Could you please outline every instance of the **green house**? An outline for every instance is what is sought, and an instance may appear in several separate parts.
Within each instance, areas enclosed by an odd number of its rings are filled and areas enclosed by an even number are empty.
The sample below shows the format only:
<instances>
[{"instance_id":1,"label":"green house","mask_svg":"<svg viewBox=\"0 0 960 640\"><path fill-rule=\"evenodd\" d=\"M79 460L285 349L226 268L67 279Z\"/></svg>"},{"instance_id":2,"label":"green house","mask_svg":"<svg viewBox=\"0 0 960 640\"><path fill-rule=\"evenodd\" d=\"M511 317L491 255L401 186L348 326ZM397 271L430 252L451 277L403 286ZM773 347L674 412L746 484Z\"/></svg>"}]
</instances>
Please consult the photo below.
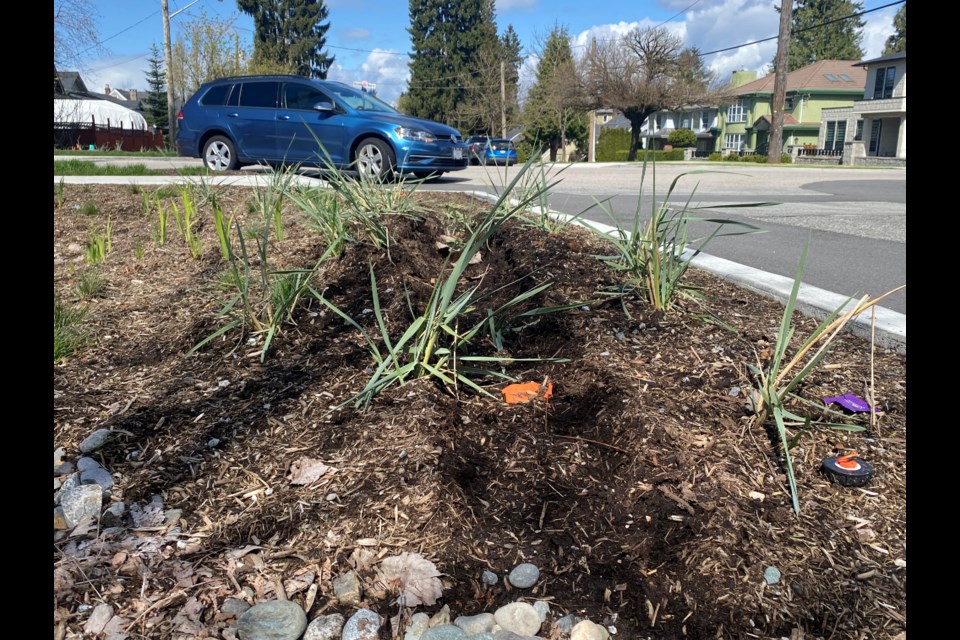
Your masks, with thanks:
<instances>
[{"instance_id":1,"label":"green house","mask_svg":"<svg viewBox=\"0 0 960 640\"><path fill-rule=\"evenodd\" d=\"M825 108L848 107L863 97L866 72L858 61L823 60L788 73L786 85L786 99L783 130L783 147L786 152L792 147L817 144L821 118L821 110ZM721 152L749 152L766 153L771 123L775 73L755 80L755 72L736 71L728 88L732 101L720 114L720 133L716 138Z\"/></svg>"}]
</instances>

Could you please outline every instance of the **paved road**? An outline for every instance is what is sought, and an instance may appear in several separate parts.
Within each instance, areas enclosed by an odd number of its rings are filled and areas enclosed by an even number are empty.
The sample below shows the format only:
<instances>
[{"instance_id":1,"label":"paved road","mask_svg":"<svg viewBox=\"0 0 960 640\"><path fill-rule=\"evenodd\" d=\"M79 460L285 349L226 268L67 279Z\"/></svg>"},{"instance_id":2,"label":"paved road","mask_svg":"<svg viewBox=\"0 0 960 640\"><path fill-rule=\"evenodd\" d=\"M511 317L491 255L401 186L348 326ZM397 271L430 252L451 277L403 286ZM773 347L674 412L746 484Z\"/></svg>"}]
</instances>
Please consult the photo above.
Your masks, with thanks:
<instances>
[{"instance_id":1,"label":"paved road","mask_svg":"<svg viewBox=\"0 0 960 640\"><path fill-rule=\"evenodd\" d=\"M648 220L654 194L662 200L674 179L680 176L669 202L677 207L690 199L691 205L718 207L700 214L742 220L764 229L762 234L714 239L704 250L707 254L793 280L805 240L810 237L809 253L802 282L844 296L878 296L906 283L906 169L823 168L756 165L712 167L699 163L673 163L657 165L655 186L651 169L644 176L642 166L635 163L558 165L546 172L546 180L556 183L549 194L550 209L573 215L584 211L587 220L629 228L640 204L640 218ZM449 173L420 188L430 190L474 190L500 193L518 173L518 168L472 167L463 171ZM180 158L148 159L140 158L90 158L103 163L142 163L159 168L199 165L199 160ZM906 288L883 301L885 310L906 314ZM722 206L746 202L777 202L772 206L757 208L732 208ZM691 238L709 233L714 226L701 223L691 225ZM245 171L255 175L264 169L249 166ZM603 200L613 217L595 204Z\"/></svg>"}]
</instances>

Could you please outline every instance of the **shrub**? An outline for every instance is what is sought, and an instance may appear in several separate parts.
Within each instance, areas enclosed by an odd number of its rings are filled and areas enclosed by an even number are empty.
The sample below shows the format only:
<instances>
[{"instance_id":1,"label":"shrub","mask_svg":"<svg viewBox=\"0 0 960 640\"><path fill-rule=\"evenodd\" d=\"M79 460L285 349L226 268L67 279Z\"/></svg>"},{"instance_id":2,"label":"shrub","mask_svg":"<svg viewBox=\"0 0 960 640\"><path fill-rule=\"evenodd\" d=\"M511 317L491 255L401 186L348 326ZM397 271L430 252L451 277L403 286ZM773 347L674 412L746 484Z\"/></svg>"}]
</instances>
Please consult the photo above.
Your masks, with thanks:
<instances>
[{"instance_id":1,"label":"shrub","mask_svg":"<svg viewBox=\"0 0 960 640\"><path fill-rule=\"evenodd\" d=\"M724 156L723 160L729 162L738 162L742 160L738 153L732 152Z\"/></svg>"},{"instance_id":2,"label":"shrub","mask_svg":"<svg viewBox=\"0 0 960 640\"><path fill-rule=\"evenodd\" d=\"M668 133L667 142L674 147L680 148L689 147L695 147L697 143L697 138L695 133L689 129L682 128L680 129L676 129Z\"/></svg>"},{"instance_id":3,"label":"shrub","mask_svg":"<svg viewBox=\"0 0 960 640\"><path fill-rule=\"evenodd\" d=\"M720 152L713 152L707 157L708 161L722 161L723 159L723 154Z\"/></svg>"},{"instance_id":4,"label":"shrub","mask_svg":"<svg viewBox=\"0 0 960 640\"><path fill-rule=\"evenodd\" d=\"M600 132L597 142L595 153L595 158L598 162L621 161L625 161L630 148L631 138L631 131L623 129L605 129Z\"/></svg>"}]
</instances>

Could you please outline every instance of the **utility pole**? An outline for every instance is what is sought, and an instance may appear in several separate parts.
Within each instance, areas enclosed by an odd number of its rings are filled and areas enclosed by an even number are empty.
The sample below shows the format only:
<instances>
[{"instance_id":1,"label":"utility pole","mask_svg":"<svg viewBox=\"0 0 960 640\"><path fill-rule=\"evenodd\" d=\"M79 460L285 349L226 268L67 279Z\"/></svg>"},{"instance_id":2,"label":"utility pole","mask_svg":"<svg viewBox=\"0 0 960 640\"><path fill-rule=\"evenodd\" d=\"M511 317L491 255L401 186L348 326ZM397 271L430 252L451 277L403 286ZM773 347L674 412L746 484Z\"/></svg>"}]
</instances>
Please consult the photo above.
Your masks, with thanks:
<instances>
[{"instance_id":1,"label":"utility pole","mask_svg":"<svg viewBox=\"0 0 960 640\"><path fill-rule=\"evenodd\" d=\"M792 0L781 0L780 21L777 53L775 61L775 74L774 91L772 101L771 126L768 145L768 163L779 164L783 145L783 129L788 56L791 33L792 11Z\"/></svg>"},{"instance_id":2,"label":"utility pole","mask_svg":"<svg viewBox=\"0 0 960 640\"><path fill-rule=\"evenodd\" d=\"M501 137L506 138L507 133L506 128L506 110L505 77L505 60L500 60L500 93L501 101L500 105L501 109Z\"/></svg>"},{"instance_id":3,"label":"utility pole","mask_svg":"<svg viewBox=\"0 0 960 640\"><path fill-rule=\"evenodd\" d=\"M176 117L174 110L174 103L172 65L172 58L168 4L168 0L161 0L162 4L165 60L166 72L168 123L168 146L172 148L176 135L175 131Z\"/></svg>"}]
</instances>

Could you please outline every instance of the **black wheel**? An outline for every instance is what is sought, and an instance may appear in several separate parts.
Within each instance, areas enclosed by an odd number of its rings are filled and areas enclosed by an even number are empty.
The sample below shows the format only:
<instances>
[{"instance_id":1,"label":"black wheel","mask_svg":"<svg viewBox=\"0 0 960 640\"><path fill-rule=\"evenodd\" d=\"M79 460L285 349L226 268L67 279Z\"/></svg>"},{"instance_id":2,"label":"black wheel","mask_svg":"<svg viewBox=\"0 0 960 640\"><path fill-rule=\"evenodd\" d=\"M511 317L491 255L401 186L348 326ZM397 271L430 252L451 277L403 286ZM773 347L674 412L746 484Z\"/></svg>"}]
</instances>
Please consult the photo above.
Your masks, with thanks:
<instances>
[{"instance_id":1,"label":"black wheel","mask_svg":"<svg viewBox=\"0 0 960 640\"><path fill-rule=\"evenodd\" d=\"M413 175L418 179L427 180L433 181L441 177L444 172L440 171L412 171Z\"/></svg>"},{"instance_id":2,"label":"black wheel","mask_svg":"<svg viewBox=\"0 0 960 640\"><path fill-rule=\"evenodd\" d=\"M355 156L356 167L357 171L369 177L381 179L388 177L392 174L396 162L393 150L386 142L377 138L368 138L361 141L356 149Z\"/></svg>"},{"instance_id":3,"label":"black wheel","mask_svg":"<svg viewBox=\"0 0 960 640\"><path fill-rule=\"evenodd\" d=\"M222 136L213 136L205 143L202 155L204 164L209 170L216 171L235 170L239 168L239 163L237 157L234 143L229 138Z\"/></svg>"}]
</instances>

